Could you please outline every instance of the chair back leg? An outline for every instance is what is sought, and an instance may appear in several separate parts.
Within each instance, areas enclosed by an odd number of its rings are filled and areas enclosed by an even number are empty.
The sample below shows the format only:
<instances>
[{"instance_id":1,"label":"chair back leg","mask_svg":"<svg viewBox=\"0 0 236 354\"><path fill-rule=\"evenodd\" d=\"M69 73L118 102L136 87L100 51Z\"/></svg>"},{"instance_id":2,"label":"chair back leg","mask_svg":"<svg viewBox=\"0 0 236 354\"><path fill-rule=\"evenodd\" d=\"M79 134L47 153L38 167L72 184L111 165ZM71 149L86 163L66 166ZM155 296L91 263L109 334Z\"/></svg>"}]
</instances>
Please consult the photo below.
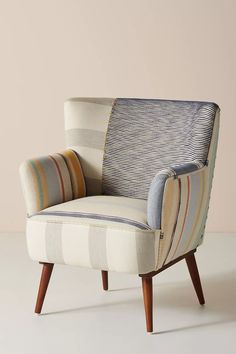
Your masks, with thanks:
<instances>
[{"instance_id":1,"label":"chair back leg","mask_svg":"<svg viewBox=\"0 0 236 354\"><path fill-rule=\"evenodd\" d=\"M101 271L102 277L103 289L106 290L108 290L108 271L103 271L103 270Z\"/></svg>"}]
</instances>

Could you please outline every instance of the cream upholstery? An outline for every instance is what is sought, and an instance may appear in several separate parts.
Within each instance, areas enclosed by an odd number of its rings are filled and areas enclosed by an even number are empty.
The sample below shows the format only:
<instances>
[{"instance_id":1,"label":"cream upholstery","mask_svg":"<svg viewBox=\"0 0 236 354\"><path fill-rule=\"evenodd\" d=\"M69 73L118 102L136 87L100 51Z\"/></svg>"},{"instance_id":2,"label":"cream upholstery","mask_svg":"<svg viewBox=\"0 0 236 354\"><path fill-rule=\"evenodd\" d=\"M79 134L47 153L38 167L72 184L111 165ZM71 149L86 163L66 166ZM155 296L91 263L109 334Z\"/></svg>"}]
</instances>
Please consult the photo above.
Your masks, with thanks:
<instances>
[{"instance_id":1,"label":"cream upholstery","mask_svg":"<svg viewBox=\"0 0 236 354\"><path fill-rule=\"evenodd\" d=\"M209 203L219 129L219 109L216 104L204 102L99 98L75 98L65 102L65 123L67 148L65 152L27 161L21 167L21 178L28 212L27 225L27 241L29 253L32 259L43 262L70 264L104 270L112 270L131 273L143 273L155 271L184 254L194 249L202 243Z\"/></svg>"}]
</instances>

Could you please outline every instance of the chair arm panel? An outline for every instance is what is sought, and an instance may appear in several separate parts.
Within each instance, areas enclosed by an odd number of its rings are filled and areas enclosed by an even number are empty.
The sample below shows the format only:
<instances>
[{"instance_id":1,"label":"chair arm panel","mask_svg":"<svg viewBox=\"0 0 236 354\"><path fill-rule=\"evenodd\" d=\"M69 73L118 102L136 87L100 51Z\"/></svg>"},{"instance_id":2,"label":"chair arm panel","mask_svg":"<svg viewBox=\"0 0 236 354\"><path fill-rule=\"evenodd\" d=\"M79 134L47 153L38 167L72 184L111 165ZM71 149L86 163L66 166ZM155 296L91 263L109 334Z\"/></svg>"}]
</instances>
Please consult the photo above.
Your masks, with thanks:
<instances>
[{"instance_id":1,"label":"chair arm panel","mask_svg":"<svg viewBox=\"0 0 236 354\"><path fill-rule=\"evenodd\" d=\"M196 248L202 243L205 227L207 214L209 203L210 189L209 166L205 166L197 171L179 176L175 180L173 177L168 179L166 183L163 198L162 213L161 220L162 238L159 251L158 268L163 265L166 264Z\"/></svg>"},{"instance_id":2,"label":"chair arm panel","mask_svg":"<svg viewBox=\"0 0 236 354\"><path fill-rule=\"evenodd\" d=\"M187 163L170 167L161 171L153 178L149 191L148 195L147 212L147 221L149 225L152 229L161 229L161 220L163 200L164 191L166 183L168 178L172 177L176 178L178 176L185 175L195 171L203 167L204 166L201 162L196 161L189 163Z\"/></svg>"},{"instance_id":3,"label":"chair arm panel","mask_svg":"<svg viewBox=\"0 0 236 354\"><path fill-rule=\"evenodd\" d=\"M199 164L197 169L182 174L170 175L166 178L163 191L162 200L160 222L161 237L159 247L157 269L196 248L202 243L203 236L205 228L206 219L209 202L210 183L209 172L209 166L204 166Z\"/></svg>"},{"instance_id":4,"label":"chair arm panel","mask_svg":"<svg viewBox=\"0 0 236 354\"><path fill-rule=\"evenodd\" d=\"M30 159L21 164L20 169L20 173L21 181L24 197L26 204L27 213L29 216L37 212L50 206L62 203L74 199L86 196L86 190L84 178L78 155L72 150L68 149L63 152L37 158Z\"/></svg>"}]
</instances>

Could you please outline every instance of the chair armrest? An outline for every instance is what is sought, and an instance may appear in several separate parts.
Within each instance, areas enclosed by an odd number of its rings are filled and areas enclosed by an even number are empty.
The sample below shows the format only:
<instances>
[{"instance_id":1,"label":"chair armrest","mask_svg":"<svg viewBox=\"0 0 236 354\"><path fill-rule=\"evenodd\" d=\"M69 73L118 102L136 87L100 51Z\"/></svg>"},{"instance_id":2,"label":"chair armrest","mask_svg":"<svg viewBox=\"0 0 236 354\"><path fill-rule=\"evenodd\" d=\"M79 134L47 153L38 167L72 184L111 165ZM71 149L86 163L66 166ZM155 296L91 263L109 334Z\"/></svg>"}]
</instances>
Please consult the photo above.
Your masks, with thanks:
<instances>
[{"instance_id":1,"label":"chair armrest","mask_svg":"<svg viewBox=\"0 0 236 354\"><path fill-rule=\"evenodd\" d=\"M64 152L28 160L21 164L20 169L20 173L21 181L24 197L26 204L27 213L29 216L37 212L50 206L62 203L74 199L86 196L86 190L84 178L78 155L72 150L68 149Z\"/></svg>"},{"instance_id":2,"label":"chair armrest","mask_svg":"<svg viewBox=\"0 0 236 354\"><path fill-rule=\"evenodd\" d=\"M170 167L161 171L153 178L149 191L148 195L147 210L147 221L150 227L154 229L161 229L161 219L163 202L163 198L165 186L168 178L173 177L175 178L181 175L186 175L190 173L194 172L204 167L203 163L196 161L190 163L186 163Z\"/></svg>"},{"instance_id":3,"label":"chair armrest","mask_svg":"<svg viewBox=\"0 0 236 354\"><path fill-rule=\"evenodd\" d=\"M198 162L194 162L178 166L159 172L153 179L149 193L148 202L148 222L151 227L160 230L160 238L158 254L157 269L158 269L190 251L195 249L202 243L209 205L212 175L212 167Z\"/></svg>"}]
</instances>

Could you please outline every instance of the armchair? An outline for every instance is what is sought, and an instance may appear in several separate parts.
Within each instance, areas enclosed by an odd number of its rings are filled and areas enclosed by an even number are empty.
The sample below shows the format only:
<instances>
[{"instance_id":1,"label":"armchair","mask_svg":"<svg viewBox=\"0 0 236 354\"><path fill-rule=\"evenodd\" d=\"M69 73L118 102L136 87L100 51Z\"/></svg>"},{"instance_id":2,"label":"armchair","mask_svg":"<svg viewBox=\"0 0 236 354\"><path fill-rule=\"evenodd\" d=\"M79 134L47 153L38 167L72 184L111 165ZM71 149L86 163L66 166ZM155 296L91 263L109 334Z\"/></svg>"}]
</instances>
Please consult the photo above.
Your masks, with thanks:
<instances>
[{"instance_id":1,"label":"armchair","mask_svg":"<svg viewBox=\"0 0 236 354\"><path fill-rule=\"evenodd\" d=\"M181 260L185 258L200 304L205 303L194 254L198 246L202 244L209 204L219 130L219 108L215 103L148 99L73 98L65 102L65 124L67 148L64 152L29 160L21 165L20 173L27 211L27 224L26 233L29 256L34 260L40 262L43 266L35 312L40 314L54 264L66 264L92 268L101 270L104 290L108 290L108 271L124 272L137 274L142 278L142 282L147 331L153 332L152 302L152 277Z\"/></svg>"}]
</instances>

